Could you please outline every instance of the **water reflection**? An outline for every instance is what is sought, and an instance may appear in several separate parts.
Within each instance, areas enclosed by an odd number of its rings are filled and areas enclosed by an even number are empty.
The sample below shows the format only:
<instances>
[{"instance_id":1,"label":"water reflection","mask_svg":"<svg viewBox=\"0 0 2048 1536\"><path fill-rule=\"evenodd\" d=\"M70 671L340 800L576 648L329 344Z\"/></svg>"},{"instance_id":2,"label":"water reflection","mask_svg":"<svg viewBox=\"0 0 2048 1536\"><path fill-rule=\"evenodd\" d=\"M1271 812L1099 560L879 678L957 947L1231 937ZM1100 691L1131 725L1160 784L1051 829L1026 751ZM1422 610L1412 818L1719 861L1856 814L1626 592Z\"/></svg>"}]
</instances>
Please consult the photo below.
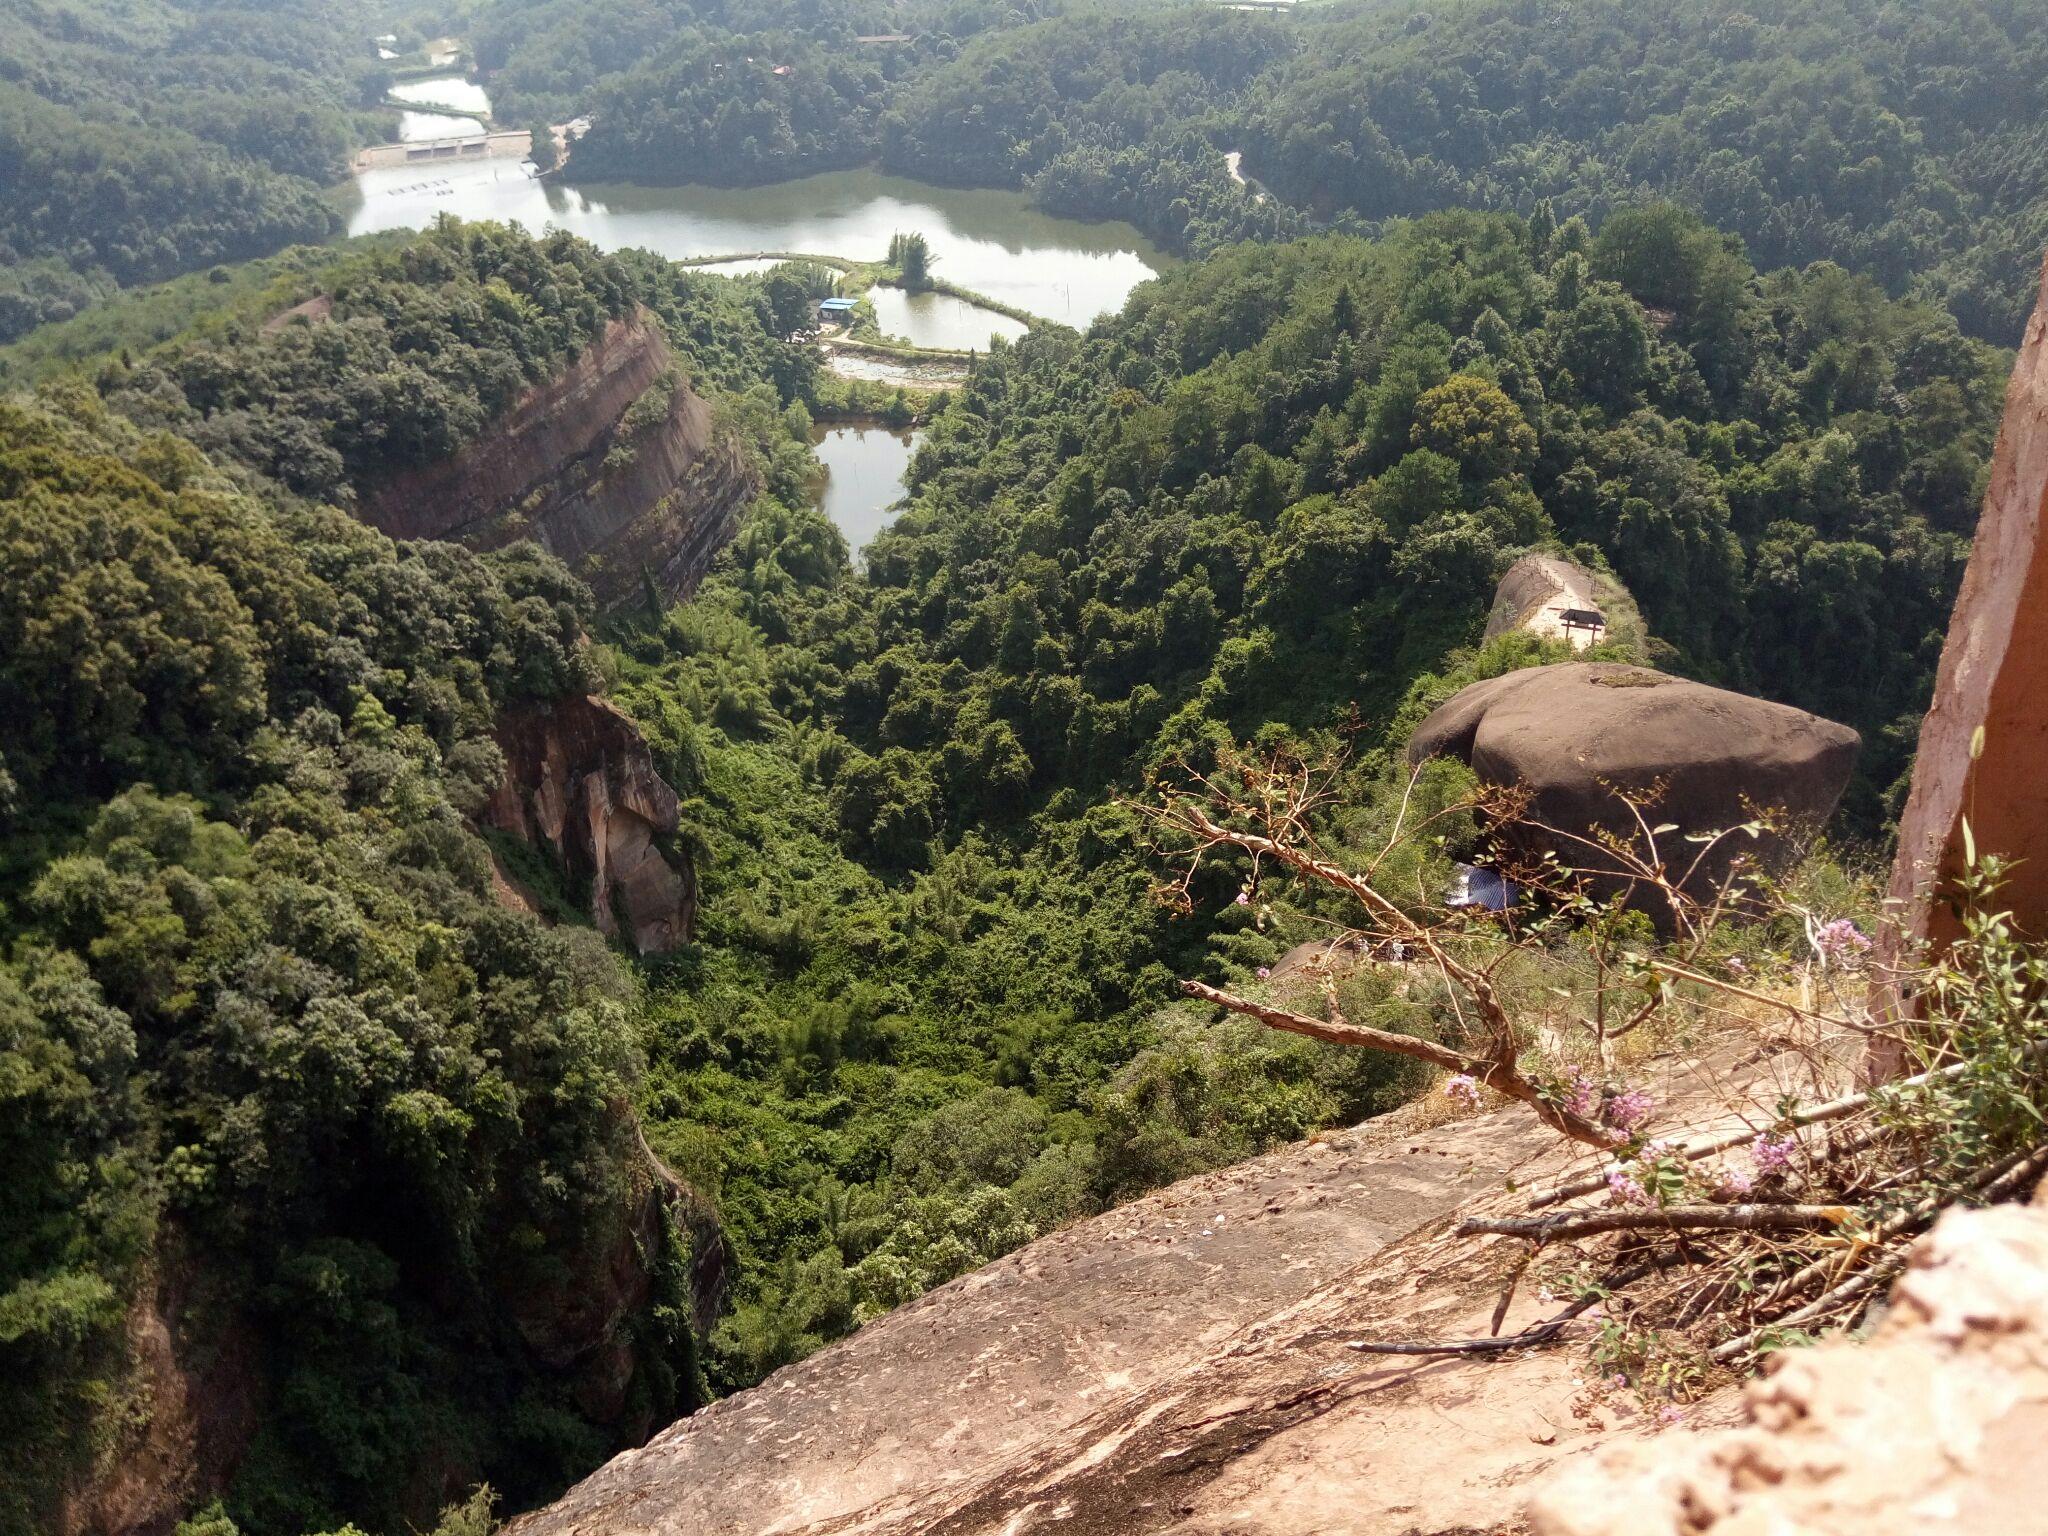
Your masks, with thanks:
<instances>
[{"instance_id":1,"label":"water reflection","mask_svg":"<svg viewBox=\"0 0 2048 1536\"><path fill-rule=\"evenodd\" d=\"M876 425L820 425L812 428L812 443L826 473L813 491L813 499L845 536L858 564L860 552L888 525L904 492L904 476L919 433Z\"/></svg>"},{"instance_id":2,"label":"water reflection","mask_svg":"<svg viewBox=\"0 0 2048 1536\"><path fill-rule=\"evenodd\" d=\"M1021 192L940 188L871 171L837 173L755 188L574 186L557 177L532 179L513 161L435 167L448 180L450 196L420 189L417 169L398 166L367 170L356 179L349 233L427 226L439 213L515 222L537 233L549 224L582 236L605 250L643 246L671 259L792 250L878 261L895 231L921 230L933 243L939 276L1029 312L1077 326L1121 305L1132 288L1164 266L1165 258L1129 225L1063 219L1034 208ZM1001 317L986 322L970 315L975 328L1001 329Z\"/></svg>"},{"instance_id":3,"label":"water reflection","mask_svg":"<svg viewBox=\"0 0 2048 1536\"><path fill-rule=\"evenodd\" d=\"M489 97L484 87L459 75L426 78L397 83L390 87L388 95L395 100L459 114L489 115L490 109Z\"/></svg>"},{"instance_id":4,"label":"water reflection","mask_svg":"<svg viewBox=\"0 0 2048 1536\"><path fill-rule=\"evenodd\" d=\"M986 351L992 334L1013 340L1027 331L1024 323L948 294L932 292L909 293L897 288L877 287L869 292L883 334L903 338L920 347Z\"/></svg>"}]
</instances>

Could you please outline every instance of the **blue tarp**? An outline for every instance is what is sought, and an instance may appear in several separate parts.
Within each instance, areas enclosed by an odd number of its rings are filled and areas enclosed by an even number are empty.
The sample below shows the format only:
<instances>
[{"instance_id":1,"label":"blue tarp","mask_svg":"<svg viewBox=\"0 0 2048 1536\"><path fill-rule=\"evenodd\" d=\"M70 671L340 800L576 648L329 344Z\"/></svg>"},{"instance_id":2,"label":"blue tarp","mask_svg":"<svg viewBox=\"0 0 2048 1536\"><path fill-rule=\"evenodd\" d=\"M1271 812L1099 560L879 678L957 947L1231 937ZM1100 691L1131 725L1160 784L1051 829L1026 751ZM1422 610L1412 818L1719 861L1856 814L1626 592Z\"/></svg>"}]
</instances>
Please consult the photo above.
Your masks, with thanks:
<instances>
[{"instance_id":1,"label":"blue tarp","mask_svg":"<svg viewBox=\"0 0 2048 1536\"><path fill-rule=\"evenodd\" d=\"M1494 912L1505 911L1516 903L1520 892L1515 884L1495 871L1482 867L1459 863L1445 895L1446 904L1455 907L1477 907Z\"/></svg>"}]
</instances>

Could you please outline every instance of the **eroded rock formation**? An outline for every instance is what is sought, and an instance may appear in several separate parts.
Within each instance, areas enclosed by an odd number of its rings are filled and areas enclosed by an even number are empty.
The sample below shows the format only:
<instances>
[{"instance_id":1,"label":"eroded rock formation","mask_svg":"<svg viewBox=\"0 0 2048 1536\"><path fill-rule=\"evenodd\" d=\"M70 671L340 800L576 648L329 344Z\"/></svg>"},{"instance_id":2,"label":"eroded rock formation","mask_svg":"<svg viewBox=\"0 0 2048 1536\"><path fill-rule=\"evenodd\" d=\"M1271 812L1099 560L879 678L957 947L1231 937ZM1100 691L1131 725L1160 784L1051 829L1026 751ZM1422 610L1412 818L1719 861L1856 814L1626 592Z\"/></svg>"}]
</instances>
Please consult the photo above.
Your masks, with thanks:
<instances>
[{"instance_id":1,"label":"eroded rock formation","mask_svg":"<svg viewBox=\"0 0 2048 1536\"><path fill-rule=\"evenodd\" d=\"M1499 582L1482 639L1489 640L1518 629L1549 639L1562 640L1581 651L1606 638L1640 638L1640 620L1632 600L1618 581L1559 556L1534 552L1517 560ZM1566 614L1597 613L1604 622L1598 631L1582 624L1567 622Z\"/></svg>"},{"instance_id":2,"label":"eroded rock formation","mask_svg":"<svg viewBox=\"0 0 2048 1536\"><path fill-rule=\"evenodd\" d=\"M495 736L506 760L506 776L483 811L485 823L548 851L576 891L586 891L590 917L607 936L624 936L642 955L669 952L689 938L695 904L694 874L686 858L662 845L678 828L677 794L657 771L645 741L631 718L600 697L569 696L551 702L517 707L502 718Z\"/></svg>"},{"instance_id":3,"label":"eroded rock formation","mask_svg":"<svg viewBox=\"0 0 2048 1536\"><path fill-rule=\"evenodd\" d=\"M1529 790L1528 823L1508 831L1514 854L1533 861L1555 852L1561 865L1627 884L1620 863L1582 840L1589 829L1604 829L1633 840L1638 829L1622 793L1644 794L1663 786L1650 814L1654 822L1675 824L1667 854L1675 875L1690 867L1694 894L1711 892L1739 853L1778 863L1831 814L1847 783L1861 739L1854 730L1806 712L1632 666L1608 663L1573 663L1518 671L1468 686L1426 718L1409 745L1411 762L1445 754L1465 760L1484 783ZM1694 866L1692 848L1680 839L1744 825L1761 811L1780 815L1782 831L1725 840ZM1638 893L1655 916L1648 891Z\"/></svg>"},{"instance_id":4,"label":"eroded rock formation","mask_svg":"<svg viewBox=\"0 0 2048 1536\"><path fill-rule=\"evenodd\" d=\"M2039 1452L2048 1432L2048 1213L2037 1206L1951 1212L1915 1248L1893 1294L1891 1310L1867 1344L1840 1340L1775 1356L1775 1370L1745 1390L1741 1427L1612 1446L1562 1472L1532 1500L1531 1519L1536 1536L1918 1536L1928 1532L1972 1536L2048 1529L2048 1463Z\"/></svg>"},{"instance_id":5,"label":"eroded rock formation","mask_svg":"<svg viewBox=\"0 0 2048 1536\"><path fill-rule=\"evenodd\" d=\"M655 318L644 313L613 325L557 378L532 390L486 434L453 457L426 469L397 476L360 498L359 515L394 537L453 540L488 549L529 537L564 560L609 607L637 600L651 587L668 601L688 595L736 528L739 512L759 487L735 439L716 430L708 403L679 381L658 415L626 420L629 409L650 392L669 388L674 362Z\"/></svg>"},{"instance_id":6,"label":"eroded rock formation","mask_svg":"<svg viewBox=\"0 0 2048 1536\"><path fill-rule=\"evenodd\" d=\"M124 1349L129 1375L121 1386L133 1403L147 1410L122 1416L91 1467L75 1481L56 1513L53 1536L141 1536L169 1532L183 1514L219 1494L256 1432L262 1401L259 1339L230 1302L207 1291L213 1277L171 1237L163 1244L150 1282L139 1288L127 1312Z\"/></svg>"},{"instance_id":7,"label":"eroded rock formation","mask_svg":"<svg viewBox=\"0 0 2048 1536\"><path fill-rule=\"evenodd\" d=\"M1518 1106L1431 1128L1420 1106L1183 1182L1050 1236L893 1312L753 1389L713 1405L609 1463L554 1505L513 1521L504 1536L936 1536L1332 1536L1392 1536L1515 1529L1528 1490L1562 1461L1649 1426L1629 1403L1586 1407L1582 1380L1590 1321L1567 1348L1459 1360L1373 1356L1348 1347L1354 1341L1474 1337L1490 1330L1507 1249L1450 1234L1457 1215L1525 1209L1528 1190L1586 1162ZM1717 1054L1636 1071L1677 1117L1699 1114L1701 1130L1727 1123L1698 1087L1745 1073L1757 1115L1809 1061L1797 1053L1757 1064L1753 1038L1738 1038ZM1552 1314L1557 1305L1525 1285L1499 1323L1510 1334Z\"/></svg>"},{"instance_id":8,"label":"eroded rock formation","mask_svg":"<svg viewBox=\"0 0 2048 1536\"><path fill-rule=\"evenodd\" d=\"M1940 947L1958 935L1958 918L1949 896L1965 861L1963 822L1967 817L1977 848L2015 861L1997 901L2033 939L2048 938L2048 700L2048 543L2042 532L2048 513L2048 267L2012 378L1982 518L1945 642L1931 708L1922 723L1910 795L1902 820L1890 898L1899 922L1884 933L1877 973L1891 975L1903 954L1924 941ZM1881 1076L1897 1063L1890 1050L1878 1050L1871 1066ZM1878 1011L1911 1006L1911 999L1879 996Z\"/></svg>"}]
</instances>

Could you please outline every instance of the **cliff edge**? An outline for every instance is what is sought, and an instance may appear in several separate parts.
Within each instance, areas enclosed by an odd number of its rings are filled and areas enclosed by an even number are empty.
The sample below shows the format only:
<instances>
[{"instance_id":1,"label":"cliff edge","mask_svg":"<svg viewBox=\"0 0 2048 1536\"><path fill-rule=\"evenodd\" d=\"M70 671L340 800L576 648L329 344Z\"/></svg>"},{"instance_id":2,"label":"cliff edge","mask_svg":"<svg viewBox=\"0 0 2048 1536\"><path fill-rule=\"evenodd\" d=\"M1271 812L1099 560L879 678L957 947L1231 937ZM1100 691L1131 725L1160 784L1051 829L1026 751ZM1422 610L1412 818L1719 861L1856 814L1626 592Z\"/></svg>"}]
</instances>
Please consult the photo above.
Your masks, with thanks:
<instances>
[{"instance_id":1,"label":"cliff edge","mask_svg":"<svg viewBox=\"0 0 2048 1536\"><path fill-rule=\"evenodd\" d=\"M669 602L688 596L737 527L739 513L760 487L734 436L716 428L709 404L682 379L656 319L644 310L613 323L565 371L529 392L482 437L447 460L393 477L362 495L358 514L384 532L400 538L452 540L489 550L529 537L563 560L609 608L638 600L650 591Z\"/></svg>"}]
</instances>

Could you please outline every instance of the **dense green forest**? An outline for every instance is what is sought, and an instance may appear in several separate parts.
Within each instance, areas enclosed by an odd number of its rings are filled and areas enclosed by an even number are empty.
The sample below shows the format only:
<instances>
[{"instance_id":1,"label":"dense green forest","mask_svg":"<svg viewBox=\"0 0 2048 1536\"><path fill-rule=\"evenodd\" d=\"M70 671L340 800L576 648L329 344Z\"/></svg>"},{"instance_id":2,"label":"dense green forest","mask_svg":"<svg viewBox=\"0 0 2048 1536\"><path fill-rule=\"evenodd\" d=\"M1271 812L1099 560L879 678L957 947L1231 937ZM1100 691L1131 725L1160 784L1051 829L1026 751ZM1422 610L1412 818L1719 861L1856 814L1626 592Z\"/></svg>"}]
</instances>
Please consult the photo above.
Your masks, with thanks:
<instances>
[{"instance_id":1,"label":"dense green forest","mask_svg":"<svg viewBox=\"0 0 2048 1536\"><path fill-rule=\"evenodd\" d=\"M2039 140L2048 97L2048 35L2017 0L1974 0L1938 9L1910 0L1723 0L1704 6L1597 0L1559 11L1524 0L1352 0L1277 19L1187 6L1093 6L983 27L976 9L929 18L917 49L848 49L858 10L779 32L751 20L728 32L707 12L645 51L606 50L604 12L559 22L548 52L590 62L552 87L579 87L597 122L577 172L598 179L751 181L879 157L887 168L944 182L1027 186L1055 212L1128 219L1170 247L1198 254L1238 239L1288 237L1316 221L1352 226L1459 205L1529 213L1540 199L1590 220L1653 196L1678 199L1742 240L1762 268L1830 260L1951 308L1971 334L2010 343L2048 230ZM1222 160L1233 149L1263 189L1233 183Z\"/></svg>"},{"instance_id":2,"label":"dense green forest","mask_svg":"<svg viewBox=\"0 0 2048 1536\"><path fill-rule=\"evenodd\" d=\"M45 399L0 401L0 711L12 723L0 783L5 886L0 913L0 1361L0 1525L33 1531L107 1420L132 1410L123 1320L132 1295L163 1280L184 1288L203 1349L251 1356L264 1409L232 1502L250 1530L298 1532L354 1520L396 1531L429 1444L451 1465L539 1496L608 1449L568 1392L534 1370L507 1299L558 1284L611 1244L637 1165L623 1103L634 1075L628 977L592 932L542 929L493 905L485 847L465 822L501 771L490 725L504 703L580 685L587 599L559 568L525 550L485 561L448 546L396 546L343 514L236 485L184 439L134 427L73 385ZM693 1402L686 1341L657 1340L631 1390L655 1416ZM673 1318L681 1258L660 1269Z\"/></svg>"},{"instance_id":3,"label":"dense green forest","mask_svg":"<svg viewBox=\"0 0 2048 1536\"><path fill-rule=\"evenodd\" d=\"M0 1166L0 1356L17 1392L0 1409L0 1526L34 1529L57 1481L76 1474L124 1391L122 1318L134 1293L174 1275L215 1331L205 1348L255 1353L265 1413L228 1506L248 1531L301 1532L352 1520L393 1532L452 1474L530 1501L615 1447L613 1423L658 1423L695 1403L704 1385L687 1316L686 1249L652 1255L654 1291L631 1317L640 1356L624 1413L598 1422L569 1385L538 1370L523 1335L539 1297L603 1263L644 1170L632 1148L636 994L626 967L586 928L543 929L492 904L486 847L466 822L503 771L490 728L508 703L594 686L589 594L530 547L484 559L441 544L396 545L307 495L341 498L379 468L443 455L635 301L658 306L692 368L766 393L787 348L767 334L756 288L603 257L579 242L452 225L425 237L297 262L257 292L271 306L314 285L337 299L327 324L263 329L266 307L231 309L170 346L0 403L0 714L16 725L0 755Z\"/></svg>"},{"instance_id":4,"label":"dense green forest","mask_svg":"<svg viewBox=\"0 0 2048 1536\"><path fill-rule=\"evenodd\" d=\"M391 76L371 55L363 13L339 0L312 0L282 8L167 0L40 0L11 8L0 41L0 176L0 343L46 320L63 319L112 285L151 281L199 267L267 254L295 241L325 238L339 223L319 189L342 176L351 147L381 135L363 111L379 102Z\"/></svg>"},{"instance_id":5,"label":"dense green forest","mask_svg":"<svg viewBox=\"0 0 2048 1536\"><path fill-rule=\"evenodd\" d=\"M2021 2L1346 0L1283 17L1183 5L921 0L456 0L403 26L465 28L502 121L593 117L573 178L746 183L871 162L941 183L1023 187L1054 212L1126 219L1190 257L1082 334L1051 325L993 348L927 403L905 509L859 563L816 505L810 426L854 394L805 339L815 295L790 271L728 279L553 234L460 223L345 243L323 188L385 123L371 14L332 0L261 11L203 0L27 0L0 39L0 630L0 1356L0 1530L29 1529L141 1402L127 1337L138 1297L182 1293L210 1357L249 1360L260 1427L218 1510L182 1536L398 1536L486 1478L509 1509L543 1499L628 1439L1068 1220L1414 1094L1415 1073L1175 1002L1182 976L1249 984L1321 914L1250 895L1219 865L1174 918L1128 798L1235 743L1343 759L1330 846L1362 845L1400 793L1399 750L1422 713L1465 682L1564 655L1524 635L1476 644L1496 580L1526 550L1562 551L1623 582L1643 618L1610 652L1815 710L1864 733L1839 835L1876 844L1895 813L1980 499L2013 339L2048 228L2048 33ZM646 310L765 487L694 599L606 618L553 559L386 540L348 514L384 477L446 459L620 318ZM474 816L503 771L491 727L509 705L600 690L638 719L681 809L701 910L694 942L645 962L607 946L536 866L546 923L498 905ZM528 1300L575 1291L624 1242L653 1275L631 1315L625 1405L602 1411L536 1358ZM686 1234L622 1230L650 1180L636 1133L715 1210L734 1264L724 1319L692 1333ZM1344 1013L1397 1031L1438 1032L1432 998L1365 973L1344 983Z\"/></svg>"},{"instance_id":6,"label":"dense green forest","mask_svg":"<svg viewBox=\"0 0 2048 1536\"><path fill-rule=\"evenodd\" d=\"M995 349L935 412L913 466L911 507L853 569L843 539L808 502L815 359L777 336L769 286L457 223L294 276L337 297L329 320L265 330L252 307L4 406L0 712L38 725L5 745L0 1008L10 1061L0 1352L40 1387L10 1404L0 1488L23 1510L76 1458L117 1365L120 1315L141 1274L195 1249L263 1339L275 1407L227 1505L247 1536L355 1522L394 1531L421 1423L456 1427L450 1459L522 1503L594 1461L607 1438L525 1365L491 1299L586 1250L629 1168L620 1106L634 1104L652 1145L715 1205L738 1265L733 1305L709 1341L692 1339L672 1300L645 1313L644 1404L655 1415L737 1386L1064 1220L1412 1093L1401 1070L1169 1004L1176 976L1244 976L1309 930L1289 908L1239 905L1222 870L1193 921L1170 921L1122 794L1234 740L1351 752L1340 840L1381 815L1392 755L1423 708L1461 682L1546 656L1524 637L1469 651L1500 569L1524 548L1561 547L1620 576L1641 605L1652 660L1848 719L1868 737L1849 824L1874 833L1895 796L1965 550L2006 361L1937 309L1887 300L1874 281L1826 264L1764 277L1690 213L1656 204L1605 222L1440 213L1386 232L1232 249L1148 285L1086 336L1052 330ZM387 455L434 457L634 303L661 314L690 373L759 462L767 491L695 600L595 631L585 596L550 560L387 542L328 507ZM637 716L678 791L701 884L701 933L678 955L629 968L580 926L546 929L490 905L481 843L463 822L498 771L488 723L506 702L599 683ZM1430 1007L1360 979L1346 1012L1428 1032ZM428 1260L477 1304L420 1286Z\"/></svg>"},{"instance_id":7,"label":"dense green forest","mask_svg":"<svg viewBox=\"0 0 2048 1536\"><path fill-rule=\"evenodd\" d=\"M458 1465L523 1503L595 1460L609 1442L507 1339L501 1297L586 1253L631 1167L620 1106L716 1208L738 1265L727 1319L701 1342L666 1301L644 1313L642 1403L655 1416L739 1385L1047 1228L1191 1171L1399 1102L1415 1083L1387 1065L1168 1004L1178 975L1244 975L1306 932L1303 913L1238 905L1222 871L1195 921L1170 921L1122 793L1233 740L1351 750L1340 838L1381 815L1391 754L1424 707L1464 680L1544 658L1523 638L1467 651L1503 562L1532 545L1568 548L1630 583L1662 663L1848 718L1869 736L1851 824L1874 830L1896 788L1962 558L2004 361L1936 309L1899 304L1837 267L1759 277L1726 239L1668 205L1584 224L1471 213L1218 255L1149 285L1087 336L1053 330L995 350L931 419L906 513L853 570L843 539L808 503L807 428L821 377L807 350L777 339L767 283L461 224L287 276L338 296L332 318L265 330L253 307L5 405L0 711L38 724L5 745L1 1014L10 1062L0 1350L39 1390L11 1402L0 1488L24 1510L81 1454L118 1368L122 1307L144 1274L202 1251L224 1307L260 1333L271 1411L227 1508L249 1536L420 1517L408 1469L430 1420ZM532 377L632 303L661 314L693 379L751 446L767 489L696 599L597 631L581 589L544 557L389 543L329 507L375 457L364 426L395 390L413 423L388 452L443 453ZM463 822L497 772L488 722L506 702L599 683L637 716L684 805L704 914L696 944L629 967L578 926L547 929L491 906L481 843ZM1348 1013L1427 1032L1430 1008L1359 980Z\"/></svg>"},{"instance_id":8,"label":"dense green forest","mask_svg":"<svg viewBox=\"0 0 2048 1536\"><path fill-rule=\"evenodd\" d=\"M1345 236L1226 252L1148 286L1086 337L1045 333L997 350L933 422L913 466L913 502L850 578L801 509L766 504L696 602L614 641L619 690L697 791L708 868L702 957L649 978L650 1136L719 1197L746 1267L742 1303L715 1343L717 1383L731 1386L1053 1222L1397 1096L1404 1086L1309 1046L1160 1010L1176 975L1247 972L1308 930L1238 907L1221 875L1198 922L1171 925L1147 896L1152 871L1117 794L1234 739L1353 749L1356 815L1370 817L1389 755L1423 707L1462 680L1540 658L1519 640L1464 657L1505 560L1533 543L1568 546L1631 584L1664 664L1852 720L1869 738L1850 815L1873 831L1896 794L1960 569L2004 364L1937 310L1898 305L1839 268L1762 278L1692 216L1665 206L1617 217L1597 241L1579 223L1438 214L1371 243ZM1428 1020L1366 995L1346 1010L1424 1029Z\"/></svg>"}]
</instances>

